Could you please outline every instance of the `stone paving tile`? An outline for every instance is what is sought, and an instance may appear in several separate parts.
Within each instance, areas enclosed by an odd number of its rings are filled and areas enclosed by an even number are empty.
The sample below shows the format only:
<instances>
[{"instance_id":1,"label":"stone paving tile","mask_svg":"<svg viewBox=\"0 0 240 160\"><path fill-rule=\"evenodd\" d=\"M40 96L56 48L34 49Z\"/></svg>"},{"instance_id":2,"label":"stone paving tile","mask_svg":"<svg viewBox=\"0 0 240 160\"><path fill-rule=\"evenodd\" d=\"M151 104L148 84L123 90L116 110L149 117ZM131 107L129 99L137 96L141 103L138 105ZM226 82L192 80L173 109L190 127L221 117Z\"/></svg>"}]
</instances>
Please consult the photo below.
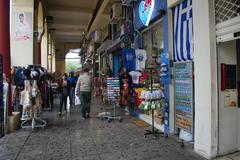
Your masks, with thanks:
<instances>
[{"instance_id":1,"label":"stone paving tile","mask_svg":"<svg viewBox=\"0 0 240 160\"><path fill-rule=\"evenodd\" d=\"M93 156L81 157L74 157L73 160L103 160L98 156L100 155L91 155Z\"/></svg>"},{"instance_id":2,"label":"stone paving tile","mask_svg":"<svg viewBox=\"0 0 240 160\"><path fill-rule=\"evenodd\" d=\"M117 152L116 150L116 152L104 154L100 154L101 159L104 160L116 160L114 159L119 160L130 160L130 157L124 152Z\"/></svg>"},{"instance_id":3,"label":"stone paving tile","mask_svg":"<svg viewBox=\"0 0 240 160\"><path fill-rule=\"evenodd\" d=\"M43 160L44 156L44 154L37 154L34 152L31 153L27 152L23 152L18 156L17 160Z\"/></svg>"},{"instance_id":4,"label":"stone paving tile","mask_svg":"<svg viewBox=\"0 0 240 160\"><path fill-rule=\"evenodd\" d=\"M79 145L75 146L72 146L72 150L71 148L72 153L72 157L83 157L94 155L98 155L98 153L96 147L92 145Z\"/></svg>"},{"instance_id":5,"label":"stone paving tile","mask_svg":"<svg viewBox=\"0 0 240 160\"><path fill-rule=\"evenodd\" d=\"M58 116L57 111L49 112L44 112L44 117L48 118L48 124L46 128L42 129L37 129L32 132L20 130L16 132L7 135L0 140L0 160L56 160L113 160L117 159L122 160L205 160L193 152L191 147L186 146L185 148L181 148L179 143L175 139L170 137L166 139L163 137L159 137L159 139L153 139L152 136L144 137L145 129L137 126L132 122L134 118L123 115L123 122L114 121L110 123L96 118L96 114L100 112L98 101L93 99L92 108L91 119L81 120L80 117L79 105L73 108L70 113L64 113L62 117ZM57 110L58 106L54 108Z\"/></svg>"}]
</instances>

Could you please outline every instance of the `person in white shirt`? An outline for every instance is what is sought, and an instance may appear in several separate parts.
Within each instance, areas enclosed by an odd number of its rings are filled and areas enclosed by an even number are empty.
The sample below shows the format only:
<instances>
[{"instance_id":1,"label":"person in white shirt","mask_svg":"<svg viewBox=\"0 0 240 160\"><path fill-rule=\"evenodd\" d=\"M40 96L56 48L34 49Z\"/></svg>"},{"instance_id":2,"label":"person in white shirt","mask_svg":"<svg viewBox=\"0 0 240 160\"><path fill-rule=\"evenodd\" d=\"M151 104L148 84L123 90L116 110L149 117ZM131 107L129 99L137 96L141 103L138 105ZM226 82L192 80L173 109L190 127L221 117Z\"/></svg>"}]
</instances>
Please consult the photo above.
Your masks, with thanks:
<instances>
[{"instance_id":1,"label":"person in white shirt","mask_svg":"<svg viewBox=\"0 0 240 160\"><path fill-rule=\"evenodd\" d=\"M92 77L89 73L89 68L88 70L87 68L83 70L84 73L79 76L76 86L76 95L78 95L80 96L81 106L81 111L82 117L83 119L88 118L89 118L90 110L91 97L92 85Z\"/></svg>"},{"instance_id":2,"label":"person in white shirt","mask_svg":"<svg viewBox=\"0 0 240 160\"><path fill-rule=\"evenodd\" d=\"M19 19L19 20L16 26L15 31L15 37L17 41L25 40L29 40L32 36L31 35L31 30L29 25L26 21L25 19L25 15L22 13L20 13L18 17Z\"/></svg>"}]
</instances>

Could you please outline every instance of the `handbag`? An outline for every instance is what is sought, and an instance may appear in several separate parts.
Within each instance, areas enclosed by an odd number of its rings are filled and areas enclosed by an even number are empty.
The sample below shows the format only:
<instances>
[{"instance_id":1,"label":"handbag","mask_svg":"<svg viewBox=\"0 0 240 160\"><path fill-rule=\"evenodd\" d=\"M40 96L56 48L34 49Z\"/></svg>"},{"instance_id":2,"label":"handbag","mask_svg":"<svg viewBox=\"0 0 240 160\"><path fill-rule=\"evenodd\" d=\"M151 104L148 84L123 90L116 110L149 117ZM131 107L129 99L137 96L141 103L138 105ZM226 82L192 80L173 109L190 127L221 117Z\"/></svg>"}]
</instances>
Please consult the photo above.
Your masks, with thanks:
<instances>
[{"instance_id":1,"label":"handbag","mask_svg":"<svg viewBox=\"0 0 240 160\"><path fill-rule=\"evenodd\" d=\"M79 96L75 95L75 105L80 105L81 103Z\"/></svg>"}]
</instances>

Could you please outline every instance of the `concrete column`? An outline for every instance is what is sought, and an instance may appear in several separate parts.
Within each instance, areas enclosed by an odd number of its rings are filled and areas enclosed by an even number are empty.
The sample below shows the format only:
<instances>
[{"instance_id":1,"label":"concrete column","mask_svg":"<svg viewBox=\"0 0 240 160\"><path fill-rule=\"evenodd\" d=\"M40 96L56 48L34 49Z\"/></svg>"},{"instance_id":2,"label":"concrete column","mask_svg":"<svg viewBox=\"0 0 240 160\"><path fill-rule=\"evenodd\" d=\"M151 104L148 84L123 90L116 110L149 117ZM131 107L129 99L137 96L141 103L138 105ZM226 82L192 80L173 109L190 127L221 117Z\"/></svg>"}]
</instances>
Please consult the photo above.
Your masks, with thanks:
<instances>
[{"instance_id":1,"label":"concrete column","mask_svg":"<svg viewBox=\"0 0 240 160\"><path fill-rule=\"evenodd\" d=\"M7 77L10 81L11 83L10 66L10 1L8 0L1 0L0 3L0 25L0 53L3 57L3 71L6 75ZM11 115L13 110L11 102L11 90L9 87L9 93L8 98L9 96L8 103L8 114Z\"/></svg>"},{"instance_id":2,"label":"concrete column","mask_svg":"<svg viewBox=\"0 0 240 160\"><path fill-rule=\"evenodd\" d=\"M217 65L216 44L214 14L214 1L210 0L193 0L193 6L194 40L194 57L195 79L195 136L194 134L195 140L194 148L196 152L207 158L212 158L216 156L218 152L218 146L217 142L218 138L218 98L217 89L218 91L217 82Z\"/></svg>"},{"instance_id":3,"label":"concrete column","mask_svg":"<svg viewBox=\"0 0 240 160\"><path fill-rule=\"evenodd\" d=\"M10 77L10 18L10 1L8 0L3 0L1 1L0 2L0 37L0 53L3 57L3 70L5 74L6 74L9 79Z\"/></svg>"},{"instance_id":4,"label":"concrete column","mask_svg":"<svg viewBox=\"0 0 240 160\"><path fill-rule=\"evenodd\" d=\"M36 64L42 65L41 64L41 40L36 42L38 43L36 45L37 49L35 50L37 50L36 57Z\"/></svg>"}]
</instances>

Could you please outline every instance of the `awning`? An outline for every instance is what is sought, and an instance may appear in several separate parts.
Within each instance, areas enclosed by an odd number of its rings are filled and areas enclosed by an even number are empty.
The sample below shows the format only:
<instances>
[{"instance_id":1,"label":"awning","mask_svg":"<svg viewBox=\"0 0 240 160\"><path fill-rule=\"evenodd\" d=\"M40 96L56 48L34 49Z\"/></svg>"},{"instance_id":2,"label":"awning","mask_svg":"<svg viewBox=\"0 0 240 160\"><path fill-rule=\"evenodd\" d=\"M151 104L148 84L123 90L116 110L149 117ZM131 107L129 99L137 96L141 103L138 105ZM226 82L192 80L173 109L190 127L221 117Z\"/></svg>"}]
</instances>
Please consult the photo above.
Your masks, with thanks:
<instances>
[{"instance_id":1,"label":"awning","mask_svg":"<svg viewBox=\"0 0 240 160\"><path fill-rule=\"evenodd\" d=\"M106 50L107 52L111 50L115 47L121 43L121 41L119 37L118 39L117 39L113 41L112 41L111 45L108 46Z\"/></svg>"},{"instance_id":2,"label":"awning","mask_svg":"<svg viewBox=\"0 0 240 160\"><path fill-rule=\"evenodd\" d=\"M107 41L103 42L101 46L97 49L97 53L101 54L102 53L106 52L107 47L111 45L112 44L112 40L105 40Z\"/></svg>"},{"instance_id":3,"label":"awning","mask_svg":"<svg viewBox=\"0 0 240 160\"><path fill-rule=\"evenodd\" d=\"M109 40L105 41L97 50L97 53L102 54L104 54L110 51L115 47L121 43L121 41L119 37L118 39L114 40L115 41Z\"/></svg>"}]
</instances>

